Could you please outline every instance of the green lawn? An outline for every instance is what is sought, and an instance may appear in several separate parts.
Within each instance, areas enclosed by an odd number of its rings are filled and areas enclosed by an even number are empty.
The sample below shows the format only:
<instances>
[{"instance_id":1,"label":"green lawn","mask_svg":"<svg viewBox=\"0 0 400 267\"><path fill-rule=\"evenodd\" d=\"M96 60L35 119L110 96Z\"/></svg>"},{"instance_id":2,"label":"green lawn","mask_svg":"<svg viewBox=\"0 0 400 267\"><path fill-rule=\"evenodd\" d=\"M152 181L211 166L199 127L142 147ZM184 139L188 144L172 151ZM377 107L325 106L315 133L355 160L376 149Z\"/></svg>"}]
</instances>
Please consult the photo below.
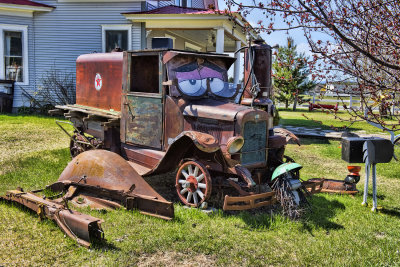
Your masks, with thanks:
<instances>
[{"instance_id":1,"label":"green lawn","mask_svg":"<svg viewBox=\"0 0 400 267\"><path fill-rule=\"evenodd\" d=\"M348 127L349 131L355 132L360 131L364 131L370 134L387 134L382 130L370 125L364 121L358 120L354 122L354 119L345 111L338 111L336 115L332 112L317 110L312 111L304 110L299 109L295 111L288 109L280 109L279 114L281 118L279 123L284 126L288 125L293 126L300 126L313 128L317 127L323 129L340 130L344 127Z\"/></svg>"},{"instance_id":2,"label":"green lawn","mask_svg":"<svg viewBox=\"0 0 400 267\"><path fill-rule=\"evenodd\" d=\"M247 212L227 214L220 212L210 217L197 210L183 208L179 203L175 204L176 218L170 222L142 215L134 211L117 210L106 212L83 210L84 212L103 219L106 242L88 250L79 246L63 234L52 221L38 221L37 215L17 205L0 202L0 266L43 265L62 266L85 265L147 266L160 265L178 265L211 266L215 265L254 266L279 265L283 266L340 265L360 266L371 265L395 266L400 264L400 163L393 162L378 165L378 201L385 209L379 213L371 213L369 208L361 207L362 194L355 197L325 194L315 195L312 200L313 210L300 221L294 222L282 217L277 211L263 212ZM53 118L28 116L24 117L0 115L0 171L0 194L20 186L28 190L41 188L55 181L70 159L68 149L68 138L55 124ZM300 171L303 178L320 177L343 179L346 175L346 163L340 159L340 143L335 141L311 140L302 140L303 146L288 145L287 154L305 167ZM284 123L296 122L295 113L281 112ZM358 188L362 191L363 176ZM166 180L174 178L170 173Z\"/></svg>"}]
</instances>

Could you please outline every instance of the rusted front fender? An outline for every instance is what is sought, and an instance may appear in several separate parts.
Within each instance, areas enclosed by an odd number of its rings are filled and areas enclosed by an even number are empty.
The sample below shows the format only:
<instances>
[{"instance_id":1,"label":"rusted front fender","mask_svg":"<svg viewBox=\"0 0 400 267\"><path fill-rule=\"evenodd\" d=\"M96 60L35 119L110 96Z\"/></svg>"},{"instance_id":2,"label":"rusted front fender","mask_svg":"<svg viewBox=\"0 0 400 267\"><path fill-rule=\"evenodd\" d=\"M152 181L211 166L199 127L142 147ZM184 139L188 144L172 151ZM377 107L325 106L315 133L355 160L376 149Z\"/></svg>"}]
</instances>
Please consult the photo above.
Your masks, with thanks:
<instances>
[{"instance_id":1,"label":"rusted front fender","mask_svg":"<svg viewBox=\"0 0 400 267\"><path fill-rule=\"evenodd\" d=\"M168 172L176 169L182 159L187 158L191 158L195 153L196 149L201 152L208 153L210 159L213 159L216 153L223 157L218 140L211 135L195 131L184 131L175 138L168 140L169 147L163 159L149 172L145 175L158 174Z\"/></svg>"},{"instance_id":2,"label":"rusted front fender","mask_svg":"<svg viewBox=\"0 0 400 267\"><path fill-rule=\"evenodd\" d=\"M220 149L219 143L217 139L213 136L209 134L199 132L195 131L184 131L175 138L170 141L169 140L171 146L172 145L177 142L182 138L190 138L195 146L200 150L207 153L211 153L215 152Z\"/></svg>"}]
</instances>

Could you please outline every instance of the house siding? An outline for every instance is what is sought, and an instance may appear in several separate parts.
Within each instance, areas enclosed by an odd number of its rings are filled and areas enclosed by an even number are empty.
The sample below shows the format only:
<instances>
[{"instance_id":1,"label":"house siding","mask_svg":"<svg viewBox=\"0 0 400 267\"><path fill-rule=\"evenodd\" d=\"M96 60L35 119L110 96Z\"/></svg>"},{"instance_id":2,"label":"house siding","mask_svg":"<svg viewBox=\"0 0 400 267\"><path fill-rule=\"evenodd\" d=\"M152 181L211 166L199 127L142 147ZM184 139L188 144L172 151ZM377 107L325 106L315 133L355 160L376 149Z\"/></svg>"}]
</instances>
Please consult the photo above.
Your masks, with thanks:
<instances>
[{"instance_id":1,"label":"house siding","mask_svg":"<svg viewBox=\"0 0 400 267\"><path fill-rule=\"evenodd\" d=\"M34 45L33 41L34 37L33 26L33 19L30 17L22 17L12 16L0 15L0 24L11 25L15 25L28 26L27 32L28 48L28 67L29 81L28 85L16 85L14 93L14 106L20 106L25 105L29 106L29 100L23 99L22 94L22 88L27 91L32 91L34 87L34 79L33 72L34 70L32 66L33 64L33 55ZM4 64L3 60L0 60L1 64Z\"/></svg>"},{"instance_id":2,"label":"house siding","mask_svg":"<svg viewBox=\"0 0 400 267\"><path fill-rule=\"evenodd\" d=\"M192 7L195 8L207 8L205 7L204 6L204 1L202 0L192 0Z\"/></svg>"},{"instance_id":3,"label":"house siding","mask_svg":"<svg viewBox=\"0 0 400 267\"><path fill-rule=\"evenodd\" d=\"M28 88L31 90L37 90L41 85L41 81L44 75L50 70L55 69L60 72L71 73L75 74L77 57L82 54L97 52L102 52L102 25L119 24L132 24L132 49L141 49L141 27L140 23L133 24L124 17L121 13L126 12L141 11L141 2L107 3L73 3L61 2L53 1L39 1L42 3L56 7L52 12L34 13L32 28L34 32L33 40L30 41L30 46L35 47L29 55L31 61L30 68L30 76L33 84ZM14 101L14 107L22 106L23 101Z\"/></svg>"}]
</instances>

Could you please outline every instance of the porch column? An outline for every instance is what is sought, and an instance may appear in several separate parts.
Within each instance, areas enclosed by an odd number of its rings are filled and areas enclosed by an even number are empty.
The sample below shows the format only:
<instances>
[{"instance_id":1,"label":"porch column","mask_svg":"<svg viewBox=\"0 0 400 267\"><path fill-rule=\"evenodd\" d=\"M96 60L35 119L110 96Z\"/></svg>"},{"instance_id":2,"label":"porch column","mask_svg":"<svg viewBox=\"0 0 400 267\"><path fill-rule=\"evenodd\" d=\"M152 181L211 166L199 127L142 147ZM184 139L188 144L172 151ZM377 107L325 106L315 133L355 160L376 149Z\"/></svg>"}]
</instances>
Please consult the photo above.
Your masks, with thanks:
<instances>
[{"instance_id":1,"label":"porch column","mask_svg":"<svg viewBox=\"0 0 400 267\"><path fill-rule=\"evenodd\" d=\"M239 83L240 70L241 62L240 63L241 56L241 52L238 52L235 56L236 60L234 64L234 84L236 87ZM236 51L240 49L241 47L241 41L236 41L235 44L235 49Z\"/></svg>"},{"instance_id":2,"label":"porch column","mask_svg":"<svg viewBox=\"0 0 400 267\"><path fill-rule=\"evenodd\" d=\"M224 53L224 28L219 28L217 29L216 42L216 53Z\"/></svg>"}]
</instances>

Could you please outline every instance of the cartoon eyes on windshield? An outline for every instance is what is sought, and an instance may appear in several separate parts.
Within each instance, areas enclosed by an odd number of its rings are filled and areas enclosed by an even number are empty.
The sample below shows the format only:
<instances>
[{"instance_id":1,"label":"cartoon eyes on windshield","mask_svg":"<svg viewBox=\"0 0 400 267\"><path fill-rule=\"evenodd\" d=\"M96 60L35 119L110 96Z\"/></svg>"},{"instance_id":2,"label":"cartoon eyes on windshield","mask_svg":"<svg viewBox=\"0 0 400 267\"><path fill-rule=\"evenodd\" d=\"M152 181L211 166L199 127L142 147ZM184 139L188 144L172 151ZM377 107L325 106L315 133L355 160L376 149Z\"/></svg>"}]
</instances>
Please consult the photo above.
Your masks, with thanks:
<instances>
[{"instance_id":1,"label":"cartoon eyes on windshield","mask_svg":"<svg viewBox=\"0 0 400 267\"><path fill-rule=\"evenodd\" d=\"M185 95L192 97L199 97L204 95L208 91L217 96L229 98L234 96L237 90L228 84L230 83L224 81L223 73L227 70L222 69L216 65L206 61L202 65L198 65L197 62L190 63L175 69L177 81L178 81L178 89Z\"/></svg>"}]
</instances>

